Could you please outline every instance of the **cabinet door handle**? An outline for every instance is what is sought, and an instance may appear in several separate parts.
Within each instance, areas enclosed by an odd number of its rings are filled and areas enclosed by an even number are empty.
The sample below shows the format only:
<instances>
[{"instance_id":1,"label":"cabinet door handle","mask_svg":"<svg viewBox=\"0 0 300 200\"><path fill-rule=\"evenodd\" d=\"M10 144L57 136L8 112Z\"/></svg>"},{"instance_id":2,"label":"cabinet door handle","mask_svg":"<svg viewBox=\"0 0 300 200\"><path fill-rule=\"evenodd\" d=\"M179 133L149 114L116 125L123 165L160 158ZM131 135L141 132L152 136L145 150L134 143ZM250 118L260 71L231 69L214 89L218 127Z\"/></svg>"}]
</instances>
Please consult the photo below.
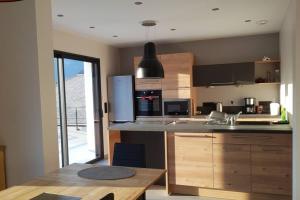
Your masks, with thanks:
<instances>
[{"instance_id":1,"label":"cabinet door handle","mask_svg":"<svg viewBox=\"0 0 300 200\"><path fill-rule=\"evenodd\" d=\"M279 149L264 149L263 147L262 151L267 152L283 152L283 150Z\"/></svg>"},{"instance_id":2,"label":"cabinet door handle","mask_svg":"<svg viewBox=\"0 0 300 200\"><path fill-rule=\"evenodd\" d=\"M236 82L221 82L223 83L219 82L213 82L209 84L210 86L219 85L231 85L235 83Z\"/></svg>"},{"instance_id":3,"label":"cabinet door handle","mask_svg":"<svg viewBox=\"0 0 300 200\"><path fill-rule=\"evenodd\" d=\"M272 139L274 137L270 136L257 136L258 139Z\"/></svg>"},{"instance_id":4,"label":"cabinet door handle","mask_svg":"<svg viewBox=\"0 0 300 200\"><path fill-rule=\"evenodd\" d=\"M246 136L241 136L235 135L237 136L232 136L232 138L237 139L248 139L250 137Z\"/></svg>"},{"instance_id":5,"label":"cabinet door handle","mask_svg":"<svg viewBox=\"0 0 300 200\"><path fill-rule=\"evenodd\" d=\"M194 135L176 135L174 136L181 137L187 137L194 138L192 137L197 138L213 138L215 137L207 135L203 136L199 135L200 136Z\"/></svg>"}]
</instances>

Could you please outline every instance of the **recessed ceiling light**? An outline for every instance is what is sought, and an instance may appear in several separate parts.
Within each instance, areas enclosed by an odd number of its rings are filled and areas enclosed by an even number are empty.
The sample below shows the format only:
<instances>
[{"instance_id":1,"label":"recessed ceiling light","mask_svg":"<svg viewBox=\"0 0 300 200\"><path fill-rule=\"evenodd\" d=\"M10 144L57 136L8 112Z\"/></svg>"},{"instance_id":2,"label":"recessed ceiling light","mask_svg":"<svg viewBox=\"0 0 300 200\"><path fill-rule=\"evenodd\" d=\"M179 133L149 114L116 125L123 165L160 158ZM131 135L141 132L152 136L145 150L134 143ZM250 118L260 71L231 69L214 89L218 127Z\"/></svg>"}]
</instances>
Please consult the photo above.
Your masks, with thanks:
<instances>
[{"instance_id":1,"label":"recessed ceiling light","mask_svg":"<svg viewBox=\"0 0 300 200\"><path fill-rule=\"evenodd\" d=\"M253 20L248 19L248 20L243 21L247 23L248 23L252 21Z\"/></svg>"},{"instance_id":2,"label":"recessed ceiling light","mask_svg":"<svg viewBox=\"0 0 300 200\"><path fill-rule=\"evenodd\" d=\"M133 3L136 5L142 5L144 3L140 1L137 1Z\"/></svg>"},{"instance_id":3,"label":"recessed ceiling light","mask_svg":"<svg viewBox=\"0 0 300 200\"><path fill-rule=\"evenodd\" d=\"M62 14L57 14L57 17L64 17L64 15Z\"/></svg>"},{"instance_id":4,"label":"recessed ceiling light","mask_svg":"<svg viewBox=\"0 0 300 200\"><path fill-rule=\"evenodd\" d=\"M221 9L219 8L213 8L212 11L219 11Z\"/></svg>"},{"instance_id":5,"label":"recessed ceiling light","mask_svg":"<svg viewBox=\"0 0 300 200\"><path fill-rule=\"evenodd\" d=\"M95 26L91 26L88 28L93 29L95 28Z\"/></svg>"},{"instance_id":6,"label":"recessed ceiling light","mask_svg":"<svg viewBox=\"0 0 300 200\"><path fill-rule=\"evenodd\" d=\"M111 37L117 38L118 36L119 35L114 35Z\"/></svg>"},{"instance_id":7,"label":"recessed ceiling light","mask_svg":"<svg viewBox=\"0 0 300 200\"><path fill-rule=\"evenodd\" d=\"M173 28L169 29L172 31L176 31L178 29Z\"/></svg>"},{"instance_id":8,"label":"recessed ceiling light","mask_svg":"<svg viewBox=\"0 0 300 200\"><path fill-rule=\"evenodd\" d=\"M158 23L154 20L145 20L141 22L141 25L147 27L156 26L157 24Z\"/></svg>"},{"instance_id":9,"label":"recessed ceiling light","mask_svg":"<svg viewBox=\"0 0 300 200\"><path fill-rule=\"evenodd\" d=\"M265 25L270 21L266 20L260 20L256 22L258 25Z\"/></svg>"}]
</instances>

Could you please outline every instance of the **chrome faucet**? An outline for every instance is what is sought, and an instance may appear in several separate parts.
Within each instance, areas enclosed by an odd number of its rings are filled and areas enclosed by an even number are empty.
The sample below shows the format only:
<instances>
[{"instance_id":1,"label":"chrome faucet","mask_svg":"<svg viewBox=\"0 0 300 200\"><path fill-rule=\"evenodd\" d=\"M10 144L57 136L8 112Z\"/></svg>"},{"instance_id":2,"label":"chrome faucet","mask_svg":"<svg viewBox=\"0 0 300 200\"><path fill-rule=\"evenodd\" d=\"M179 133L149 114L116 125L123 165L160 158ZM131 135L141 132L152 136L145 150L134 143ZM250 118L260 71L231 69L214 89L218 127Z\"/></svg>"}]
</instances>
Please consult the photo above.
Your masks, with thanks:
<instances>
[{"instance_id":1,"label":"chrome faucet","mask_svg":"<svg viewBox=\"0 0 300 200\"><path fill-rule=\"evenodd\" d=\"M237 113L239 114L233 115L229 115L227 121L230 126L234 126L236 123L236 122L241 114L243 113L241 112Z\"/></svg>"}]
</instances>

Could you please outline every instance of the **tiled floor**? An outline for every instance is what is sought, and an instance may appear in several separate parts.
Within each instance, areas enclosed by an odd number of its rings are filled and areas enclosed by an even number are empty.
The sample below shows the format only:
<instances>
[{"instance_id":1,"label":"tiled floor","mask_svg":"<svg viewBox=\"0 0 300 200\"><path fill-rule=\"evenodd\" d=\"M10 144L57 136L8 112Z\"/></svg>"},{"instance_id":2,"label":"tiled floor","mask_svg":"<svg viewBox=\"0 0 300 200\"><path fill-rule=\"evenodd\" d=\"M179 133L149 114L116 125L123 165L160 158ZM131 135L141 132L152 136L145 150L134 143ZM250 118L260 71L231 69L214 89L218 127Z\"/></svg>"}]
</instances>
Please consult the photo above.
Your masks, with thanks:
<instances>
[{"instance_id":1,"label":"tiled floor","mask_svg":"<svg viewBox=\"0 0 300 200\"><path fill-rule=\"evenodd\" d=\"M172 196L167 195L166 191L165 191L164 187L158 186L154 186L147 190L146 195L146 199L149 200L227 200L225 199L220 199L204 197L191 196L187 196L171 195Z\"/></svg>"}]
</instances>

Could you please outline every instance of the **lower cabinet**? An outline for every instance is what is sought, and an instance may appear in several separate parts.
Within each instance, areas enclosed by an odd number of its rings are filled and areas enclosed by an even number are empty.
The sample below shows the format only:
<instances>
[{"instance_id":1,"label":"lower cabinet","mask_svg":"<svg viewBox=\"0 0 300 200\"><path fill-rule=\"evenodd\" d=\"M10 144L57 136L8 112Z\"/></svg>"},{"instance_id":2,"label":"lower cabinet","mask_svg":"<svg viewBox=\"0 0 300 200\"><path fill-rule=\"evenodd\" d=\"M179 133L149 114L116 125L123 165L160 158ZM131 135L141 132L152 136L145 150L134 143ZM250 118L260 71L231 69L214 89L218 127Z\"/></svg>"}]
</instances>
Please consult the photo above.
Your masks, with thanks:
<instances>
[{"instance_id":1,"label":"lower cabinet","mask_svg":"<svg viewBox=\"0 0 300 200\"><path fill-rule=\"evenodd\" d=\"M249 192L251 191L251 186L250 179L251 181L250 156L250 145L243 145L221 144L213 144L213 155L214 177L214 188L219 189L238 191Z\"/></svg>"},{"instance_id":2,"label":"lower cabinet","mask_svg":"<svg viewBox=\"0 0 300 200\"><path fill-rule=\"evenodd\" d=\"M227 192L226 195L232 195L232 199L246 200L269 199L275 200L291 199L292 185L292 139L291 134L279 134L240 133L168 133L167 149L168 157L167 161L168 165L168 178L169 184L173 190L170 192L198 195L209 195L220 198ZM220 196L213 196L218 194Z\"/></svg>"},{"instance_id":3,"label":"lower cabinet","mask_svg":"<svg viewBox=\"0 0 300 200\"><path fill-rule=\"evenodd\" d=\"M213 175L212 152L212 133L169 133L168 136L168 162L169 184L180 185L184 185L200 187L211 188L213 187Z\"/></svg>"},{"instance_id":4,"label":"lower cabinet","mask_svg":"<svg viewBox=\"0 0 300 200\"><path fill-rule=\"evenodd\" d=\"M252 192L263 193L278 194L287 195L291 195L292 187L292 152L291 147L285 146L273 146L254 145L252 148L252 154L251 158L252 168Z\"/></svg>"}]
</instances>

